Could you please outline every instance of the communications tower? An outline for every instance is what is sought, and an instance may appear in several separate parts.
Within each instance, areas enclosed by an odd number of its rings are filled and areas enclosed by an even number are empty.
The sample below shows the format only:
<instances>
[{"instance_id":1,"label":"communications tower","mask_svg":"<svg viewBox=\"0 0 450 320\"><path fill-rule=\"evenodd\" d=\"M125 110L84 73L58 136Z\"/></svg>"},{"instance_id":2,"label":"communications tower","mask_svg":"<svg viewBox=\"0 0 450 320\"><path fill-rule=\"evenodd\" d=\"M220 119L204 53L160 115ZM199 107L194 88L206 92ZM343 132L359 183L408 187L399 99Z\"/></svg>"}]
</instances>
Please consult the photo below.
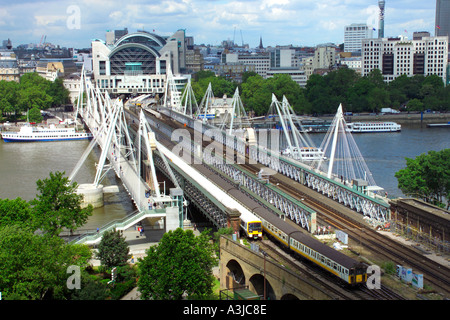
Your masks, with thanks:
<instances>
[{"instance_id":1,"label":"communications tower","mask_svg":"<svg viewBox=\"0 0 450 320\"><path fill-rule=\"evenodd\" d=\"M379 22L378 38L380 38L380 39L384 37L384 24L385 6L385 1L383 0L379 0L378 3L380 9Z\"/></svg>"}]
</instances>

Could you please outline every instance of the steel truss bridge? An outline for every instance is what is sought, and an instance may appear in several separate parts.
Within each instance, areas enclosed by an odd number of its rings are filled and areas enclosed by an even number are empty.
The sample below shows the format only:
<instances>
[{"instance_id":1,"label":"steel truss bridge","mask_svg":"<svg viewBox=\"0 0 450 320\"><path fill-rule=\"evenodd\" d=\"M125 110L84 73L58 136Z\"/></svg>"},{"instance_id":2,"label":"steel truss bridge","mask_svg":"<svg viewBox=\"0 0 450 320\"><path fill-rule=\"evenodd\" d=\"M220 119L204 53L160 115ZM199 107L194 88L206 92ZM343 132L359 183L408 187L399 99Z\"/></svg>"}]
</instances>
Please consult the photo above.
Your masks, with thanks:
<instances>
[{"instance_id":1,"label":"steel truss bridge","mask_svg":"<svg viewBox=\"0 0 450 320\"><path fill-rule=\"evenodd\" d=\"M181 123L193 128L202 137L206 136L236 151L244 157L248 147L248 154L250 159L266 166L346 206L367 217L375 223L384 223L390 220L390 206L382 200L370 196L359 190L350 187L326 175L318 170L310 167L294 159L282 156L278 152L274 152L258 145L252 138L251 132L242 132L240 139L236 133L232 135L211 125L196 120L189 116L170 108L159 108L158 111ZM234 163L227 163L205 151L203 157L204 161L240 183L268 201L272 200L283 212L305 228L310 230L311 215L306 206L292 201L284 194L275 187L265 185ZM181 141L182 147L194 153L199 149L199 143ZM166 133L169 137L172 132L168 128Z\"/></svg>"},{"instance_id":2,"label":"steel truss bridge","mask_svg":"<svg viewBox=\"0 0 450 320\"><path fill-rule=\"evenodd\" d=\"M227 214L230 210L229 203L232 197L217 199L208 186L197 181L188 173L195 168L183 169L172 161L177 156L161 144L152 127L163 134L165 139L177 141L178 146L194 157L198 163L206 165L236 184L266 206L271 208L275 214L288 217L310 232L315 232L315 211L283 192L275 186L265 183L261 177L252 174L239 165L245 163L245 154L255 163L259 163L308 187L356 211L373 222L384 223L390 219L389 205L383 201L370 196L360 190L348 186L297 160L282 156L278 153L258 145L255 135L251 128L229 131L215 127L204 121L197 120L190 116L173 108L160 107L157 111L194 130L194 138L174 139L174 129L160 121L155 117L146 117L143 112L132 117L124 109L124 103L119 99L111 100L107 93L100 93L82 73L81 87L77 112L93 134L94 138L69 178L74 177L89 153L97 143L102 150L93 187L98 187L108 170L113 169L124 185L137 207L137 212L126 220L105 226L102 231L118 228L126 229L142 219L149 217L170 220L169 229L182 227L184 198L184 194L219 228L227 225ZM234 163L229 163L220 155L204 150L202 143L205 137L235 151L238 157ZM155 171L155 166L175 183L176 189L170 196L161 194ZM82 241L94 243L101 237L101 231L99 235L91 235L91 238L84 237ZM133 121L138 130L129 130ZM158 205L157 209L149 207L149 203Z\"/></svg>"}]
</instances>

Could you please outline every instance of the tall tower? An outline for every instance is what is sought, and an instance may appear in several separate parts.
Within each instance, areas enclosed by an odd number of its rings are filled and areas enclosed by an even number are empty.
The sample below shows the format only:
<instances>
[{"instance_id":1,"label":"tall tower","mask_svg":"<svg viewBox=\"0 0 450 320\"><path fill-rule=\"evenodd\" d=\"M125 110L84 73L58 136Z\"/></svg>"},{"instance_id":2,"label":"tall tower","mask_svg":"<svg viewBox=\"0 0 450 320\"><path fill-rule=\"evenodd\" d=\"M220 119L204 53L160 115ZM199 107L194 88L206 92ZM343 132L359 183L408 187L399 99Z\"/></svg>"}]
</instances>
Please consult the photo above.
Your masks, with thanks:
<instances>
[{"instance_id":1,"label":"tall tower","mask_svg":"<svg viewBox=\"0 0 450 320\"><path fill-rule=\"evenodd\" d=\"M383 0L379 0L378 3L380 9L379 22L378 38L383 38L384 36L384 24L385 6L385 1Z\"/></svg>"},{"instance_id":2,"label":"tall tower","mask_svg":"<svg viewBox=\"0 0 450 320\"><path fill-rule=\"evenodd\" d=\"M450 0L437 0L436 3L436 10L435 35L438 36L450 36Z\"/></svg>"}]
</instances>

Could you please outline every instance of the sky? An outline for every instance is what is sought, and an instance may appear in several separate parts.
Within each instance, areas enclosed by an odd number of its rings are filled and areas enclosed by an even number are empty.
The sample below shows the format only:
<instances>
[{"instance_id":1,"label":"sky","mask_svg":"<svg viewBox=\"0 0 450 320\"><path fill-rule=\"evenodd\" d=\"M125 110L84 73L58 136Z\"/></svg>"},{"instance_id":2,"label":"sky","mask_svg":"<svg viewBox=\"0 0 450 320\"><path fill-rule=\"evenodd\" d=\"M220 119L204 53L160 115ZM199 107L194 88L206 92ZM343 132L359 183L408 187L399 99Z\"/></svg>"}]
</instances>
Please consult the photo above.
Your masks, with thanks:
<instances>
[{"instance_id":1,"label":"sky","mask_svg":"<svg viewBox=\"0 0 450 320\"><path fill-rule=\"evenodd\" d=\"M258 46L261 36L264 47L280 45L311 46L329 42L339 44L344 42L344 27L352 23L367 23L375 28L374 38L378 31L378 0L173 0L4 0L0 0L0 41L10 38L14 47L20 44L39 43L44 35L48 42L64 47L89 48L93 39L105 39L106 31L127 28L130 33L141 29L164 36L169 36L180 29L186 29L186 36L193 36L195 44L220 45L223 40L233 40L238 44L246 43L252 48ZM405 35L411 38L414 31L429 31L434 36L435 0L386 0L385 27L385 36Z\"/></svg>"}]
</instances>

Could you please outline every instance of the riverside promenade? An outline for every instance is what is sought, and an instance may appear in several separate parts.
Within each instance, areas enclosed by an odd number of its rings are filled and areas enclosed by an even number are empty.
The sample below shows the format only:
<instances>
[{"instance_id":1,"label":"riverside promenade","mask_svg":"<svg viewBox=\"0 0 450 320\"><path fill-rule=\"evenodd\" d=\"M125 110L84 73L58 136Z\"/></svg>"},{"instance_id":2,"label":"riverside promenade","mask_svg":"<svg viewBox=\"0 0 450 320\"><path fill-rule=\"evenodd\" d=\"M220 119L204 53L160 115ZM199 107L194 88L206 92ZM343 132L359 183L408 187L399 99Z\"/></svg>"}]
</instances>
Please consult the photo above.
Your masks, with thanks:
<instances>
[{"instance_id":1,"label":"riverside promenade","mask_svg":"<svg viewBox=\"0 0 450 320\"><path fill-rule=\"evenodd\" d=\"M354 114L350 116L346 114L345 119L347 122L370 121L396 122L403 125L408 125L427 124L446 123L450 122L450 112L444 113L423 113L423 116L419 113L407 113L403 112L398 114ZM319 119L326 120L332 120L333 116L326 117L324 116L319 116Z\"/></svg>"}]
</instances>

